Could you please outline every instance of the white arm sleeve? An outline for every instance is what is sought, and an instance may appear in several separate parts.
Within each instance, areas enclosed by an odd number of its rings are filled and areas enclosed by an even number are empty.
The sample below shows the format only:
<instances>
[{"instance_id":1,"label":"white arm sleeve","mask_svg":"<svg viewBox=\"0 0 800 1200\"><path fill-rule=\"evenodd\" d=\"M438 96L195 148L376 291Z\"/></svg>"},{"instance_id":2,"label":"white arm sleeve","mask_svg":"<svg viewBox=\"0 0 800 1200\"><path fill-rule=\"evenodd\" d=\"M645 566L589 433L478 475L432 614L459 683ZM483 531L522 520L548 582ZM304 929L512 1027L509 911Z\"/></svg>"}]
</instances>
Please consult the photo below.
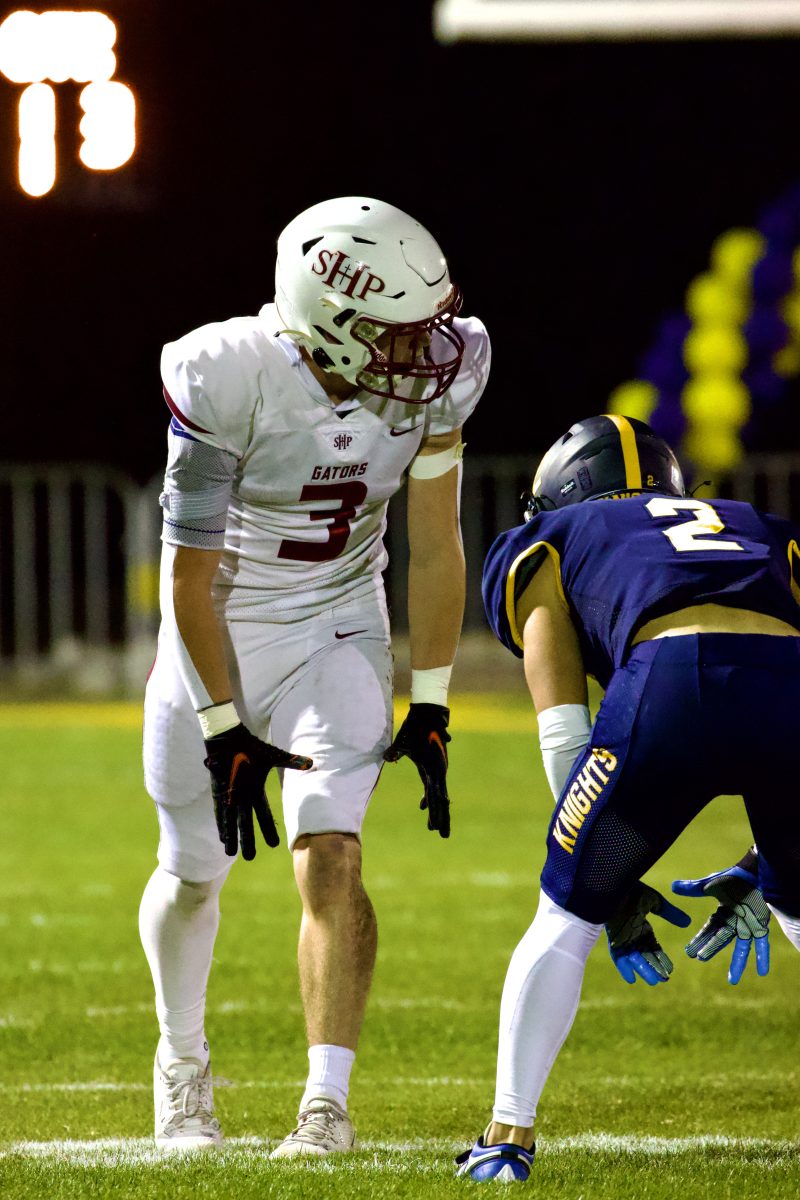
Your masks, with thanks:
<instances>
[{"instance_id":1,"label":"white arm sleeve","mask_svg":"<svg viewBox=\"0 0 800 1200\"><path fill-rule=\"evenodd\" d=\"M587 705L566 704L551 707L538 714L539 739L545 772L555 799L559 798L576 760L589 742L591 731L591 722Z\"/></svg>"}]
</instances>

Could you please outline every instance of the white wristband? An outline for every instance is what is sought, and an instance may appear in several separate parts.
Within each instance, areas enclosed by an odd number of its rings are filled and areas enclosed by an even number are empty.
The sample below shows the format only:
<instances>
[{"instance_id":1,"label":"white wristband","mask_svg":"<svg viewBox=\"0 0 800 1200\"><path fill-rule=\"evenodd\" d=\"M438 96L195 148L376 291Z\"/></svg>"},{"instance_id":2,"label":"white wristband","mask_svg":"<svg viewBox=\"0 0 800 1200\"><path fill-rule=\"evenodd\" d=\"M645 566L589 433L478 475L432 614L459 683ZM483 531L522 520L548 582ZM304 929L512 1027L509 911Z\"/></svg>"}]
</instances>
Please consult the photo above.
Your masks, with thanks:
<instances>
[{"instance_id":1,"label":"white wristband","mask_svg":"<svg viewBox=\"0 0 800 1200\"><path fill-rule=\"evenodd\" d=\"M430 703L447 706L448 689L453 665L422 670L411 670L411 703Z\"/></svg>"},{"instance_id":2,"label":"white wristband","mask_svg":"<svg viewBox=\"0 0 800 1200\"><path fill-rule=\"evenodd\" d=\"M238 715L233 701L225 701L200 710L197 714L201 727L204 740L227 731L240 723L240 719Z\"/></svg>"},{"instance_id":3,"label":"white wristband","mask_svg":"<svg viewBox=\"0 0 800 1200\"><path fill-rule=\"evenodd\" d=\"M591 723L588 706L571 704L550 707L538 714L539 739L544 768L554 797L557 801L577 759L589 742L591 734Z\"/></svg>"}]
</instances>

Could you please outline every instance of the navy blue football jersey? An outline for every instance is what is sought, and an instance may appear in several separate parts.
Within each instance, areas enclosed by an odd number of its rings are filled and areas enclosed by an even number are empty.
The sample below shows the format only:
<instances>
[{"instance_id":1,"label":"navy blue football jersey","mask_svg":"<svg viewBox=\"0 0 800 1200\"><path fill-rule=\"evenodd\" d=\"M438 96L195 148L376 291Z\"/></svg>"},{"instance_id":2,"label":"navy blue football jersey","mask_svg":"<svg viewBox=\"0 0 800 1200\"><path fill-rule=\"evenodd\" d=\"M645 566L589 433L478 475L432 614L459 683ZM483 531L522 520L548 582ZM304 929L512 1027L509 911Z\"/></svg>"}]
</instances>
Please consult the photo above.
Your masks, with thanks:
<instances>
[{"instance_id":1,"label":"navy blue football jersey","mask_svg":"<svg viewBox=\"0 0 800 1200\"><path fill-rule=\"evenodd\" d=\"M483 595L488 620L499 641L522 658L522 631L516 627L515 602L546 555L552 557L560 579L562 597L578 633L586 671L605 686L613 671L623 663L635 631L653 618L693 605L712 603L753 610L779 618L800 630L800 530L786 520L760 512L747 503L723 500L709 501L648 493L616 500L596 500L538 514L529 522L500 535L491 547L484 566Z\"/></svg>"}]
</instances>

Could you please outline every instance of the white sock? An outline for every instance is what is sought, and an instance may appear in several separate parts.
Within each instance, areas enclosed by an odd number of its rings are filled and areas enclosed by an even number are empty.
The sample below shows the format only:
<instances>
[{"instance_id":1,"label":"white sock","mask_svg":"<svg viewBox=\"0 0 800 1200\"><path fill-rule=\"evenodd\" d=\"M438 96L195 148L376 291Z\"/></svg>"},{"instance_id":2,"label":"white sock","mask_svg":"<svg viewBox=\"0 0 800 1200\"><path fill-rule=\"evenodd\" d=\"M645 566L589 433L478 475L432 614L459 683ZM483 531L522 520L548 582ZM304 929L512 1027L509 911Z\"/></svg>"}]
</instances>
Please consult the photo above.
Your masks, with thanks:
<instances>
[{"instance_id":1,"label":"white sock","mask_svg":"<svg viewBox=\"0 0 800 1200\"><path fill-rule=\"evenodd\" d=\"M586 922L560 908L541 891L538 909L533 922L514 951L507 973L501 1002L496 1091L493 1115L495 1121L514 1126L528 1127L533 1125L537 1104L555 1058L572 1025L578 1004L586 960L603 927Z\"/></svg>"},{"instance_id":2,"label":"white sock","mask_svg":"<svg viewBox=\"0 0 800 1200\"><path fill-rule=\"evenodd\" d=\"M160 1029L159 1062L165 1070L169 1064L187 1059L197 1060L204 1069L210 1056L204 1029L205 997L214 944L219 922L219 893L227 876L227 871L209 883L195 884L185 882L158 867L146 885L139 910L140 936L154 982L157 1015Z\"/></svg>"},{"instance_id":3,"label":"white sock","mask_svg":"<svg viewBox=\"0 0 800 1200\"><path fill-rule=\"evenodd\" d=\"M788 939L799 952L800 950L800 917L792 917L782 912L770 904L768 906L780 925L784 933Z\"/></svg>"},{"instance_id":4,"label":"white sock","mask_svg":"<svg viewBox=\"0 0 800 1200\"><path fill-rule=\"evenodd\" d=\"M309 1072L305 1090L300 1105L301 1112L311 1099L322 1096L334 1100L346 1111L350 1076L355 1057L355 1051L337 1045L319 1044L308 1048Z\"/></svg>"}]
</instances>

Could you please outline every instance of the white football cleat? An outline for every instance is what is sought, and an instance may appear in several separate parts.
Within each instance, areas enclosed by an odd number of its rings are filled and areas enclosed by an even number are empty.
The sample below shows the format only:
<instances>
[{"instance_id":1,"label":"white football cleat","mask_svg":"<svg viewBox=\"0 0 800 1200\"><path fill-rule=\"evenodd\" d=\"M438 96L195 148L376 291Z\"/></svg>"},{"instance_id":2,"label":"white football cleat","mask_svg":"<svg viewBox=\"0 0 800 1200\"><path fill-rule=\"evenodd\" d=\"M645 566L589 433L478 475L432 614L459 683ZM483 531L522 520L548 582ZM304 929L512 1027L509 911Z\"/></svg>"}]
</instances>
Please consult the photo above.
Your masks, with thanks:
<instances>
[{"instance_id":1,"label":"white football cleat","mask_svg":"<svg viewBox=\"0 0 800 1200\"><path fill-rule=\"evenodd\" d=\"M168 1152L183 1151L191 1152L217 1148L222 1145L223 1137L219 1122L214 1115L213 1081L209 1062L204 1071L197 1062L172 1063L168 1071L161 1069L157 1053L154 1066L155 1141L157 1149Z\"/></svg>"},{"instance_id":2,"label":"white football cleat","mask_svg":"<svg viewBox=\"0 0 800 1200\"><path fill-rule=\"evenodd\" d=\"M307 1155L323 1156L330 1153L347 1151L355 1148L355 1132L348 1114L338 1103L325 1097L319 1097L310 1100L306 1107L299 1113L297 1126L270 1154L271 1159L289 1158Z\"/></svg>"}]
</instances>

